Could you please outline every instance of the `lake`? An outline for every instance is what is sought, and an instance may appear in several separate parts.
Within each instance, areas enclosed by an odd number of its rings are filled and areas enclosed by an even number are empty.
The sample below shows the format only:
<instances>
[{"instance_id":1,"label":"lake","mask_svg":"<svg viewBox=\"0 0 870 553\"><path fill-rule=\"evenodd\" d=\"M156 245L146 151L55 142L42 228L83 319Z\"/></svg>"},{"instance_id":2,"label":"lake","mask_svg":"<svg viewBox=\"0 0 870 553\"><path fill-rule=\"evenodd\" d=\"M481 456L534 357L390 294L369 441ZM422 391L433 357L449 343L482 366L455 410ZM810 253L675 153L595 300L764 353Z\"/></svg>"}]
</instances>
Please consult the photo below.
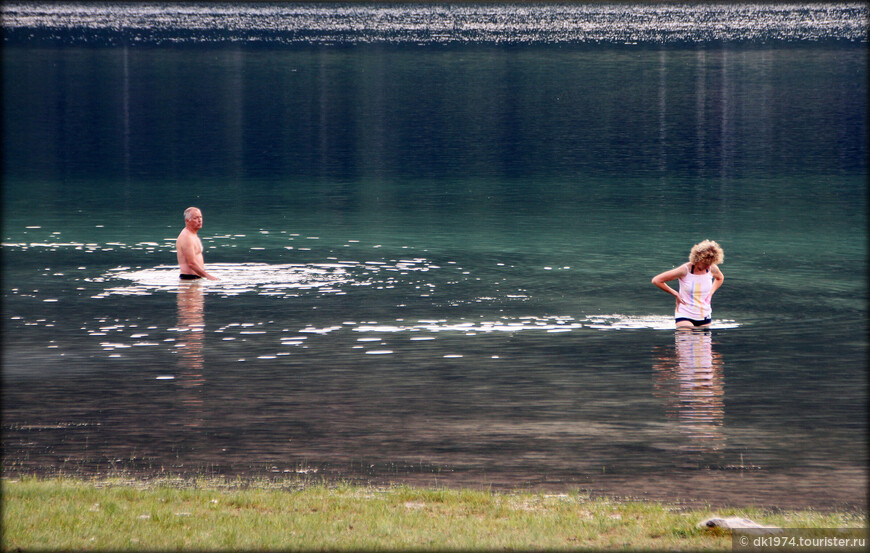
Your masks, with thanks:
<instances>
[{"instance_id":1,"label":"lake","mask_svg":"<svg viewBox=\"0 0 870 553\"><path fill-rule=\"evenodd\" d=\"M2 259L3 472L242 475L546 489L714 504L867 509L867 5L563 5L189 4L169 9L156 4L69 4L11 2L3 4ZM650 283L652 276L685 262L692 245L709 237L724 246L726 282L715 297L712 330L675 333L672 300ZM205 265L220 281L179 283L173 247L189 205L202 208Z\"/></svg>"}]
</instances>

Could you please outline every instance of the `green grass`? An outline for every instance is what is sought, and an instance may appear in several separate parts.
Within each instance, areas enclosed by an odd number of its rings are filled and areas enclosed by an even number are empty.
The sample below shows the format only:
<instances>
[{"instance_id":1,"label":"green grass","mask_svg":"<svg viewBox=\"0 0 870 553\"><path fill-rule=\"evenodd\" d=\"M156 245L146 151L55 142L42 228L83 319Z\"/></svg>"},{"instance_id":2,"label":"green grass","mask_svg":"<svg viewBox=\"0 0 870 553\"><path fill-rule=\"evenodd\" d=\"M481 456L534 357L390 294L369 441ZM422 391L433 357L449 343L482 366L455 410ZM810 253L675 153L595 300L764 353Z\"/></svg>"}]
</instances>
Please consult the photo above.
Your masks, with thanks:
<instances>
[{"instance_id":1,"label":"green grass","mask_svg":"<svg viewBox=\"0 0 870 553\"><path fill-rule=\"evenodd\" d=\"M293 480L249 482L210 479L205 481L50 478L3 478L2 550L267 550L290 549L317 550L386 550L601 549L618 548L641 549L731 550L730 536L696 528L697 522L711 515L744 516L766 524L802 528L866 527L865 517L854 513L782 512L773 513L754 509L685 509L661 503L591 499L576 492L560 494L398 487L382 488L345 485L301 485Z\"/></svg>"}]
</instances>

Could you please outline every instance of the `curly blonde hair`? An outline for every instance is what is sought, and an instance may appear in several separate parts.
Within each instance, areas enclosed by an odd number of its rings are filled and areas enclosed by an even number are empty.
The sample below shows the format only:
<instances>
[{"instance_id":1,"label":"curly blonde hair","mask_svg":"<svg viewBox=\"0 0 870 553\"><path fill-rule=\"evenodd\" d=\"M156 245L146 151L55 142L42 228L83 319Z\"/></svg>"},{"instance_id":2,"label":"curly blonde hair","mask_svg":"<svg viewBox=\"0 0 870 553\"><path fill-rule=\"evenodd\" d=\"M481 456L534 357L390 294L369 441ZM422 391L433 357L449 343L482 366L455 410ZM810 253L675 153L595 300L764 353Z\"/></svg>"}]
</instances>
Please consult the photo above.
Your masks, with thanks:
<instances>
[{"instance_id":1,"label":"curly blonde hair","mask_svg":"<svg viewBox=\"0 0 870 553\"><path fill-rule=\"evenodd\" d=\"M724 259L724 253L722 248L717 242L709 240L705 240L692 247L689 258L690 262L694 264L702 264L708 266L717 265L723 263Z\"/></svg>"}]
</instances>

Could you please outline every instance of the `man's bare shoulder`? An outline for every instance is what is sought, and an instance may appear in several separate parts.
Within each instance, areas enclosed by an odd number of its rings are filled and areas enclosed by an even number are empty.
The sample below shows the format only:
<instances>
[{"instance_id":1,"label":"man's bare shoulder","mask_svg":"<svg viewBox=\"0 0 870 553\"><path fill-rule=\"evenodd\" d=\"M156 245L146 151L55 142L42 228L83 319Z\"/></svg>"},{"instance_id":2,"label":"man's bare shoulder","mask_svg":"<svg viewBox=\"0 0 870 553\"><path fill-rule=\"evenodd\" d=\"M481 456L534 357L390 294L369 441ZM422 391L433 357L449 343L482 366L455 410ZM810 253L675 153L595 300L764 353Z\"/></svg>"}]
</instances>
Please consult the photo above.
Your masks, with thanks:
<instances>
[{"instance_id":1,"label":"man's bare shoulder","mask_svg":"<svg viewBox=\"0 0 870 553\"><path fill-rule=\"evenodd\" d=\"M192 240L194 236L187 228L183 228L177 238L177 242L188 242Z\"/></svg>"}]
</instances>

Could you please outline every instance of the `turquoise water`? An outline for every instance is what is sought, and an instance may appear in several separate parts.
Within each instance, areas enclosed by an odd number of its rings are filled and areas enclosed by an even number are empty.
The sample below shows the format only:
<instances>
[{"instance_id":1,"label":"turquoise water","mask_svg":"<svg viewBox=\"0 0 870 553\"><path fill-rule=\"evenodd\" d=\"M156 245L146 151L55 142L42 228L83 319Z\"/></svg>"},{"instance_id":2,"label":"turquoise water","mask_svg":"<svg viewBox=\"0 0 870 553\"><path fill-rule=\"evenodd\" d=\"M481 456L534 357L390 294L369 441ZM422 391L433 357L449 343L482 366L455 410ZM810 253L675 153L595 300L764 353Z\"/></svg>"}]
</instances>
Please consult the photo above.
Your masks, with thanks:
<instances>
[{"instance_id":1,"label":"turquoise water","mask_svg":"<svg viewBox=\"0 0 870 553\"><path fill-rule=\"evenodd\" d=\"M280 13L268 21L300 21L306 32L252 25L250 7L224 5L226 29L206 40L195 29L202 14L157 21L148 9L110 7L106 15L127 21L120 29L3 20L3 470L101 472L115 467L151 473L303 474L370 481L579 488L592 492L717 503L866 508L866 35L845 30L866 7L779 13L745 29L768 28L764 36L711 36L681 25L717 17L742 30L744 10L698 8L642 18L642 26L625 13L645 14L648 6L596 13L489 8L503 22L499 39L467 7L403 8L430 26L405 42L401 24L387 34L334 27L323 45L305 15ZM725 247L725 285L715 296L713 331L675 335L671 300L650 284L651 277L684 261L692 244L709 237ZM182 227L182 210L194 204L204 211L204 254L218 282L178 284L173 241ZM558 17L610 21L621 39L569 24L569 38L528 39ZM386 19L381 7L324 8L317 21ZM448 20L468 31L453 37L433 37Z\"/></svg>"}]
</instances>

